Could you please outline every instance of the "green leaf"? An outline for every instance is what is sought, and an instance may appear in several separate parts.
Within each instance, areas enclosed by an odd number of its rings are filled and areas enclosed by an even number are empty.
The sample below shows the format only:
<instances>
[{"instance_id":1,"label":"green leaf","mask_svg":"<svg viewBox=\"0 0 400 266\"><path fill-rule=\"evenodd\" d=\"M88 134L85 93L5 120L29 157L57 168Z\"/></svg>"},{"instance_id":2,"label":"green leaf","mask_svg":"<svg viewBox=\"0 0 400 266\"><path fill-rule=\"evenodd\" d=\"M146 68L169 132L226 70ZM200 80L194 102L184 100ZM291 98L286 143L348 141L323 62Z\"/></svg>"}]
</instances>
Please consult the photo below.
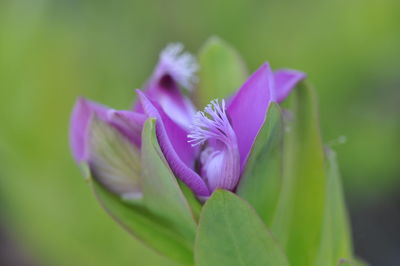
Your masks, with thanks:
<instances>
[{"instance_id":1,"label":"green leaf","mask_svg":"<svg viewBox=\"0 0 400 266\"><path fill-rule=\"evenodd\" d=\"M244 82L248 76L246 68L238 53L233 48L217 37L213 37L208 40L200 51L199 56L199 63L200 67L199 74L199 89L197 90L196 101L198 107L202 109L205 106L212 100L216 98L221 99L228 97L236 91Z\"/></svg>"},{"instance_id":2,"label":"green leaf","mask_svg":"<svg viewBox=\"0 0 400 266\"><path fill-rule=\"evenodd\" d=\"M270 225L275 211L281 186L282 178L282 141L283 127L280 107L277 103L272 103L269 108L266 121L258 135L252 151L249 157L246 168L242 176L236 193L241 197L246 200L255 208L259 215L263 218L267 225Z\"/></svg>"},{"instance_id":3,"label":"green leaf","mask_svg":"<svg viewBox=\"0 0 400 266\"><path fill-rule=\"evenodd\" d=\"M156 122L154 118L150 118L145 122L142 134L142 145L141 149L142 161L142 178L144 197L144 204L150 211L164 218L170 222L170 226L186 238L189 243L194 243L195 235L197 226L189 205L178 183L176 178L169 167L159 146L156 135Z\"/></svg>"},{"instance_id":4,"label":"green leaf","mask_svg":"<svg viewBox=\"0 0 400 266\"><path fill-rule=\"evenodd\" d=\"M89 130L88 145L90 166L89 164L90 172L93 173L96 180L110 191L124 198L136 199L141 197L140 174L140 161L139 150L133 145L115 129L95 116L91 120Z\"/></svg>"},{"instance_id":5,"label":"green leaf","mask_svg":"<svg viewBox=\"0 0 400 266\"><path fill-rule=\"evenodd\" d=\"M188 204L160 151L155 134L154 120L148 120L145 124L142 141L142 175L138 175L138 167L133 167L132 164L140 164L138 152L119 132L109 125L94 117L91 123L89 145L90 149L89 172L93 182L91 182L96 197L106 211L124 228L133 235L154 249L180 263L186 265L193 265L193 247L195 235L196 224L193 218ZM130 184L124 180L134 180L140 189L140 199L127 201L125 197L120 197L115 185ZM118 182L113 182L118 178Z\"/></svg>"},{"instance_id":6,"label":"green leaf","mask_svg":"<svg viewBox=\"0 0 400 266\"><path fill-rule=\"evenodd\" d=\"M157 216L151 213L143 206L136 204L127 203L111 193L94 180L94 182L91 182L95 195L99 202L109 215L127 231L148 246L173 260L185 265L193 265L193 257L192 244L187 242L184 238L177 234L167 226L168 222Z\"/></svg>"},{"instance_id":7,"label":"green leaf","mask_svg":"<svg viewBox=\"0 0 400 266\"><path fill-rule=\"evenodd\" d=\"M345 204L339 172L336 160L336 156L335 152L329 149L326 149L328 163L326 173L327 171L327 188L324 219L321 237L320 249L317 258L316 265L326 266L335 265L342 258L352 259L353 256L349 222Z\"/></svg>"},{"instance_id":8,"label":"green leaf","mask_svg":"<svg viewBox=\"0 0 400 266\"><path fill-rule=\"evenodd\" d=\"M319 130L318 113L315 92L310 88L301 82L288 99L288 110L285 117L291 121L285 121L284 148L283 182L277 209L272 224L272 231L282 244L292 265L301 266L313 265L319 246L320 235L324 213L325 192L326 186L323 147Z\"/></svg>"},{"instance_id":9,"label":"green leaf","mask_svg":"<svg viewBox=\"0 0 400 266\"><path fill-rule=\"evenodd\" d=\"M196 239L195 252L195 257L196 265L201 266L234 266L238 265L243 266L254 265L289 266L288 262L283 252L277 244L263 222L252 207L245 201L230 192L222 190L217 190L205 204L201 213L200 222Z\"/></svg>"}]
</instances>

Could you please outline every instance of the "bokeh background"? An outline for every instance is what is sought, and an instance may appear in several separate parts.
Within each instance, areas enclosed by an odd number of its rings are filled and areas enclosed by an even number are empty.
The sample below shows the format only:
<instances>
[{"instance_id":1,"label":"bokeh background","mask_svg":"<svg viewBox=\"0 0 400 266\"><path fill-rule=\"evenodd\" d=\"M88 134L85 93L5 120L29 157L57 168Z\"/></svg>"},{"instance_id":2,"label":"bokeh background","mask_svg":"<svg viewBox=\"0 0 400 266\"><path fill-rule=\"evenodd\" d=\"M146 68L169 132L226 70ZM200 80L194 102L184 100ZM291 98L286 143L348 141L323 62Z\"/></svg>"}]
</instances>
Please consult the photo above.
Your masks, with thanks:
<instances>
[{"instance_id":1,"label":"bokeh background","mask_svg":"<svg viewBox=\"0 0 400 266\"><path fill-rule=\"evenodd\" d=\"M159 0L149 1L53 0L0 0L0 265L174 265L125 234L99 207L70 156L67 138L70 111L76 98L81 95L117 108L129 108L133 99L133 89L141 86L150 74L161 49L171 41L181 41L194 53L209 36L218 35L236 47L246 60L250 70L254 70L265 60L269 60L274 68L289 67L305 71L318 91L324 140L337 150L345 186L346 197L351 214L356 253L372 265L400 265L400 58L400 0L340 0L322 1L314 0L292 1L209 0L195 1ZM348 140L344 144L342 135Z\"/></svg>"}]
</instances>

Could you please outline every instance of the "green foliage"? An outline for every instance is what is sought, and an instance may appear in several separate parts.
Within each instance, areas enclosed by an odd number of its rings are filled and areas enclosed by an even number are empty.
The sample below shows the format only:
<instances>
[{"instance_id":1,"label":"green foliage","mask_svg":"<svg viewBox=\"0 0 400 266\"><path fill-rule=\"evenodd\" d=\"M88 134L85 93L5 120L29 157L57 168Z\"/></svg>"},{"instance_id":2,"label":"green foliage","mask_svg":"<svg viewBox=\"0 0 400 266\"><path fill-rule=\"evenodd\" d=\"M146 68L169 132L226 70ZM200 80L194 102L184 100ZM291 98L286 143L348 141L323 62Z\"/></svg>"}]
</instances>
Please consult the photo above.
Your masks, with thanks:
<instances>
[{"instance_id":1,"label":"green foliage","mask_svg":"<svg viewBox=\"0 0 400 266\"><path fill-rule=\"evenodd\" d=\"M280 247L252 207L246 202L228 191L216 190L206 203L201 214L199 226L196 241L195 257L196 265L201 266L245 266L249 265L280 266L288 266L289 264L287 259Z\"/></svg>"},{"instance_id":2,"label":"green foliage","mask_svg":"<svg viewBox=\"0 0 400 266\"><path fill-rule=\"evenodd\" d=\"M269 227L275 212L282 183L282 162L283 148L282 144L283 130L281 110L278 104L272 103L269 108L265 123L259 133L248 160L246 168L242 176L237 189L237 194L244 199L251 203L258 213Z\"/></svg>"},{"instance_id":3,"label":"green foliage","mask_svg":"<svg viewBox=\"0 0 400 266\"><path fill-rule=\"evenodd\" d=\"M242 60L237 52L233 48L217 37L212 37L205 44L200 51L199 56L199 62L200 66L199 75L199 86L196 95L197 104L201 109L214 99L221 99L229 97L232 94L243 84L247 77L247 70Z\"/></svg>"},{"instance_id":4,"label":"green foliage","mask_svg":"<svg viewBox=\"0 0 400 266\"><path fill-rule=\"evenodd\" d=\"M324 168L324 159L322 142L319 133L317 109L315 95L311 88L301 83L293 92L289 98L288 117L284 137L283 183L276 213L271 228L275 235L283 245L291 263L300 266L311 266L315 259L319 245L319 240L324 211L324 207L326 183Z\"/></svg>"},{"instance_id":5,"label":"green foliage","mask_svg":"<svg viewBox=\"0 0 400 266\"><path fill-rule=\"evenodd\" d=\"M193 258L191 244L177 234L174 230L169 227L169 223L151 212L142 206L125 202L105 189L95 181L92 183L95 195L102 206L113 219L132 235L143 242L150 247L156 250L162 254L184 265L191 265ZM131 261L132 264L136 262Z\"/></svg>"},{"instance_id":6,"label":"green foliage","mask_svg":"<svg viewBox=\"0 0 400 266\"><path fill-rule=\"evenodd\" d=\"M327 179L325 210L321 238L316 264L316 265L327 266L335 265L335 262L342 258L352 258L352 246L349 222L343 195L342 186L338 169L335 152L328 148L326 149L327 163L326 171Z\"/></svg>"}]
</instances>

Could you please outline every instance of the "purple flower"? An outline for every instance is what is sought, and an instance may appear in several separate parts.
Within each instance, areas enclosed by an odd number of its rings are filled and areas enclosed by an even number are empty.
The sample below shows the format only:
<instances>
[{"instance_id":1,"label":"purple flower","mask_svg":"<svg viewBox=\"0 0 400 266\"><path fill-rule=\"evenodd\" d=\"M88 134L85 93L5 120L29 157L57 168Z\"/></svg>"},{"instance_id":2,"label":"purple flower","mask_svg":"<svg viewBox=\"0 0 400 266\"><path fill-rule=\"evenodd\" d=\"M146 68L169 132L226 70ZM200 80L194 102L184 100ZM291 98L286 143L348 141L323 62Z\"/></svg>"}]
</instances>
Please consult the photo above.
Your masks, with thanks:
<instances>
[{"instance_id":1,"label":"purple flower","mask_svg":"<svg viewBox=\"0 0 400 266\"><path fill-rule=\"evenodd\" d=\"M179 86L181 86L190 91L193 89L196 79L195 73L199 69L195 59L191 54L183 52L183 45L178 43L179 44L170 44L161 52L159 61L145 89L146 95L151 98L159 104L167 115L182 127L187 128L190 126L193 115L196 113L196 109L190 100L181 93ZM144 112L139 103L135 106L135 111Z\"/></svg>"},{"instance_id":2,"label":"purple flower","mask_svg":"<svg viewBox=\"0 0 400 266\"><path fill-rule=\"evenodd\" d=\"M303 73L292 70L279 70L273 73L268 63L264 64L255 72L247 80L230 99L213 100L210 104L205 107L204 112L197 112L193 104L182 92L182 88L192 91L196 81L195 73L198 68L194 57L187 53L183 53L183 47L178 44L168 45L161 55L156 68L143 91L137 90L139 100L134 106L133 110L117 111L84 99L79 99L75 106L72 116L70 136L70 141L73 154L76 161L90 163L93 157L88 149L88 128L93 115L113 127L130 142L132 146L139 150L141 144L140 137L144 121L149 117L156 117L156 131L159 144L164 156L175 176L185 183L199 198L207 198L215 189L219 188L234 191L240 180L240 176L246 166L246 162L258 133L265 122L267 111L271 102L280 102L284 100L299 81L306 77Z\"/></svg>"}]
</instances>

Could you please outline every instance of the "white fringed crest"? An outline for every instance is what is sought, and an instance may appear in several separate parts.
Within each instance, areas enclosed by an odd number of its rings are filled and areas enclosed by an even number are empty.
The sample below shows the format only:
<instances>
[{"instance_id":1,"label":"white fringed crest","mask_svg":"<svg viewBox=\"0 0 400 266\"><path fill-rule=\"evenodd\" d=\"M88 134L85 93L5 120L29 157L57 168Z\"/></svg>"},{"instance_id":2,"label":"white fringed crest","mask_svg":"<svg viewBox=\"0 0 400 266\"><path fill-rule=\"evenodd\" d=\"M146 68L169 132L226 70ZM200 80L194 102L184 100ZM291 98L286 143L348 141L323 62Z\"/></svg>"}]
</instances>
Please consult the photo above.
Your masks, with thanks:
<instances>
[{"instance_id":1,"label":"white fringed crest","mask_svg":"<svg viewBox=\"0 0 400 266\"><path fill-rule=\"evenodd\" d=\"M199 68L196 59L193 55L188 52L184 52L184 48L183 44L179 43L172 43L167 45L165 49L161 52L160 57L160 62L166 67L173 78L175 80L181 85L187 89L192 90L194 86L197 81L196 73Z\"/></svg>"}]
</instances>

